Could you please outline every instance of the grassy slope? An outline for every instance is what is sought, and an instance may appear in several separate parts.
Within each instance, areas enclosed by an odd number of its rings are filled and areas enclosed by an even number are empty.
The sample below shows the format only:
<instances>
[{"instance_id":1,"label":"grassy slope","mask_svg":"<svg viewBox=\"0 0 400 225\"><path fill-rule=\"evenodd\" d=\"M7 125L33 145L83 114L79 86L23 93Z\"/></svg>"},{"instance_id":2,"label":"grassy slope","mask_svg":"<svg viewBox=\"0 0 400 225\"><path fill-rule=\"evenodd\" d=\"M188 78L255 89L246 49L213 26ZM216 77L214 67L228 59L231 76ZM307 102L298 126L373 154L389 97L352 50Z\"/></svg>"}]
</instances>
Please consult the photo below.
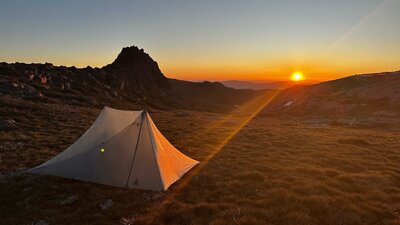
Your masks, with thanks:
<instances>
[{"instance_id":1,"label":"grassy slope","mask_svg":"<svg viewBox=\"0 0 400 225\"><path fill-rule=\"evenodd\" d=\"M215 112L226 112L231 110L242 104L247 102L252 99L262 95L269 91L261 90L256 91L254 90L240 90L227 87L218 82L193 82L173 79L169 79L172 90L178 98L183 104L183 105L190 106L190 109L196 109L204 111L205 110Z\"/></svg>"},{"instance_id":2,"label":"grassy slope","mask_svg":"<svg viewBox=\"0 0 400 225\"><path fill-rule=\"evenodd\" d=\"M203 161L232 131L248 115L240 113L219 124L224 115L189 111L183 115L179 112L155 112L151 114L158 127L175 146L186 154L206 164L180 192L176 189L189 180L187 175L165 193L120 189L59 178L24 174L11 175L6 171L31 167L47 160L70 145L87 129L101 109L53 105L32 105L8 99L7 107L0 108L0 116L10 116L18 122L19 129L12 131L0 131L0 169L4 175L0 179L0 224L30 224L41 220L54 224L260 224L400 224L400 145L399 132L346 128L340 127L316 128L293 119L282 119L257 116L246 126L208 162ZM102 211L98 205L107 199L112 199L115 204L109 209ZM61 202L71 196L78 196L77 200L64 206ZM211 124L217 124L213 129L208 129Z\"/></svg>"}]
</instances>

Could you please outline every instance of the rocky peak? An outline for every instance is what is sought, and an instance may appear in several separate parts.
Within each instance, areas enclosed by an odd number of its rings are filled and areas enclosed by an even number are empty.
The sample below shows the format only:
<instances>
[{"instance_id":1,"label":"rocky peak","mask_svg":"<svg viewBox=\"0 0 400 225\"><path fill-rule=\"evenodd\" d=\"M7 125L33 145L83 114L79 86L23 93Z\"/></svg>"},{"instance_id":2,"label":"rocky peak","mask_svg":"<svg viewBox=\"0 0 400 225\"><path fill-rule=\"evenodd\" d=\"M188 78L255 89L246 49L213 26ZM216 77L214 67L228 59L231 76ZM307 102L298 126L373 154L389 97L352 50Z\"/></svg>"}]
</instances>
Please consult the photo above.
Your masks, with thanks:
<instances>
[{"instance_id":1,"label":"rocky peak","mask_svg":"<svg viewBox=\"0 0 400 225\"><path fill-rule=\"evenodd\" d=\"M166 93L170 91L170 86L167 79L160 70L157 63L142 49L135 46L123 48L119 55L113 63L102 68L108 73L107 81L109 81L110 85L118 88L121 90L135 89L137 91L149 91L155 93Z\"/></svg>"},{"instance_id":2,"label":"rocky peak","mask_svg":"<svg viewBox=\"0 0 400 225\"><path fill-rule=\"evenodd\" d=\"M143 61L150 63L154 62L155 63L147 53L145 53L143 49L139 49L139 48L135 46L131 46L129 47L124 47L115 60L112 64L114 65L118 65L126 67L131 67L136 63Z\"/></svg>"}]
</instances>

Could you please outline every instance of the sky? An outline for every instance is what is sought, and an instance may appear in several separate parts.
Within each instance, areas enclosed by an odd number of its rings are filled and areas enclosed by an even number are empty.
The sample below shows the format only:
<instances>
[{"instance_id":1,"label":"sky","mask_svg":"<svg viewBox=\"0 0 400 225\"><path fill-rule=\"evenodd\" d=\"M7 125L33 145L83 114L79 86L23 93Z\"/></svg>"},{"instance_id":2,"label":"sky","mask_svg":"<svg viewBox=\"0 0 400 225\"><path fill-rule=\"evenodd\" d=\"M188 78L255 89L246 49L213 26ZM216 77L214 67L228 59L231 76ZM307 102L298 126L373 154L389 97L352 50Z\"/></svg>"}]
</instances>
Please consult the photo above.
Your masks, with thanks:
<instances>
[{"instance_id":1,"label":"sky","mask_svg":"<svg viewBox=\"0 0 400 225\"><path fill-rule=\"evenodd\" d=\"M168 77L189 80L287 80L294 71L302 72L308 80L328 80L353 74L400 70L400 0L211 0L194 1L190 0L173 0L155 1L151 0L135 1L120 0L116 1L107 0L0 0L0 61L11 62L48 62L58 65L85 67L89 65L93 67L101 67L112 62L123 47L135 45L145 50L159 65L163 73Z\"/></svg>"}]
</instances>

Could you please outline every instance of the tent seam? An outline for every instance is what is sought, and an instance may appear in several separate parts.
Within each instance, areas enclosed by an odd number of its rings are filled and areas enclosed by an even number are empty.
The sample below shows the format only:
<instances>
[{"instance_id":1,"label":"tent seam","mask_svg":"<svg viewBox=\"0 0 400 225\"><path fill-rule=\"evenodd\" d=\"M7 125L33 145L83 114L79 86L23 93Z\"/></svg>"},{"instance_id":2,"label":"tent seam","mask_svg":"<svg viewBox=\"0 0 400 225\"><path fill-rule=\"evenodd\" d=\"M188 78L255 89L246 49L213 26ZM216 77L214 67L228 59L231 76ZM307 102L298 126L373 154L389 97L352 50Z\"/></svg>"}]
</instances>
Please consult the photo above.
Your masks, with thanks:
<instances>
[{"instance_id":1,"label":"tent seam","mask_svg":"<svg viewBox=\"0 0 400 225\"><path fill-rule=\"evenodd\" d=\"M143 113L145 112L142 112L141 118L142 118L141 124L139 130L137 138L137 140L134 153L130 169L126 184L126 188L128 188L129 183L132 172L132 171L134 164L136 156L136 154L138 150L139 141L140 141L141 132L144 120L143 119L144 118Z\"/></svg>"},{"instance_id":2,"label":"tent seam","mask_svg":"<svg viewBox=\"0 0 400 225\"><path fill-rule=\"evenodd\" d=\"M161 180L163 188L165 191L165 187L164 178L161 173L157 158L155 154L154 141L154 137L150 131L151 128L152 130L152 126L149 123L148 117L147 119L146 117L146 121L149 129L148 130L151 141L152 149L152 151L157 168L157 170L159 174L159 176Z\"/></svg>"}]
</instances>

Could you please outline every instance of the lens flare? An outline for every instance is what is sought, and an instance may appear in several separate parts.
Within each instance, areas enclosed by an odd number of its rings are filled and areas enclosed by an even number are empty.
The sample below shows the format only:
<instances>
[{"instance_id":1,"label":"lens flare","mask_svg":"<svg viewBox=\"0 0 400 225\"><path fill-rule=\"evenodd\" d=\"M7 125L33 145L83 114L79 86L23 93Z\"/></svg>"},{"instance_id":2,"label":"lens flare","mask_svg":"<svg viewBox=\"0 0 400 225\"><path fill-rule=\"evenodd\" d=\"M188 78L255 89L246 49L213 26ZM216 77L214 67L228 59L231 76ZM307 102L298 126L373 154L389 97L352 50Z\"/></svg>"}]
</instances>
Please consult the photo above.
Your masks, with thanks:
<instances>
[{"instance_id":1,"label":"lens flare","mask_svg":"<svg viewBox=\"0 0 400 225\"><path fill-rule=\"evenodd\" d=\"M251 101L247 104L245 104L237 110L228 115L217 123L212 125L213 128L220 126L223 126L227 118L236 118L239 123L230 128L227 136L214 146L213 146L211 151L202 159L200 164L193 168L181 181L171 192L161 205L162 206L166 206L182 192L193 178L197 174L227 145L236 135L244 127L276 97L281 91L271 91ZM212 133L213 129L208 129L205 133L209 132ZM162 209L161 208L158 204L158 209Z\"/></svg>"}]
</instances>

